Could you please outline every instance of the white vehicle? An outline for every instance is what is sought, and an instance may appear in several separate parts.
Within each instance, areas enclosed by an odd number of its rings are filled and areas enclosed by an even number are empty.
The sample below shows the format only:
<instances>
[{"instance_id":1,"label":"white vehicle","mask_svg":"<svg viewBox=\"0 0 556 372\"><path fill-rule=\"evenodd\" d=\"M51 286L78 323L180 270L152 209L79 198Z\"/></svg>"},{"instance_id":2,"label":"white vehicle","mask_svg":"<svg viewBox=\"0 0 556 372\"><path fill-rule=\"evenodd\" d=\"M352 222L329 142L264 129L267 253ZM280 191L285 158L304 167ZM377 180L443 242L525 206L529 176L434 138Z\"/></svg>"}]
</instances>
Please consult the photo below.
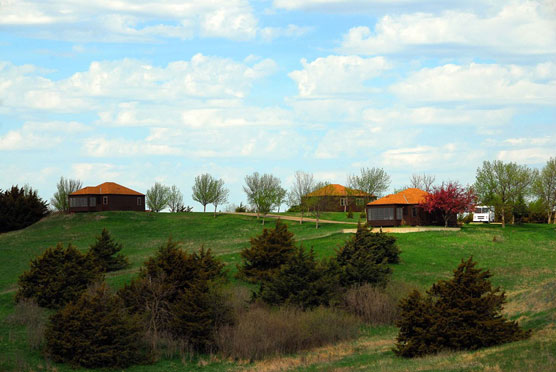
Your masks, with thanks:
<instances>
[{"instance_id":1,"label":"white vehicle","mask_svg":"<svg viewBox=\"0 0 556 372\"><path fill-rule=\"evenodd\" d=\"M494 208L490 206L476 206L473 213L473 222L484 222L489 223L494 222L495 217Z\"/></svg>"}]
</instances>

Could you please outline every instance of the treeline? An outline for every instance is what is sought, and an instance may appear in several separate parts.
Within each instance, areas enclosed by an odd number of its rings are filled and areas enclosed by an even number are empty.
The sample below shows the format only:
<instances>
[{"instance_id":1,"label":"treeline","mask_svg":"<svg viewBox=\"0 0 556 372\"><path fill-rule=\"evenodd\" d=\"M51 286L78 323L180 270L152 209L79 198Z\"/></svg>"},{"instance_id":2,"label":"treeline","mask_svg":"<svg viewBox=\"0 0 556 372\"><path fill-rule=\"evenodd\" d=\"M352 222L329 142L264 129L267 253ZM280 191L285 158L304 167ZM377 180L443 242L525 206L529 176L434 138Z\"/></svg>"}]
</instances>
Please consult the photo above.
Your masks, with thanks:
<instances>
[{"instance_id":1,"label":"treeline","mask_svg":"<svg viewBox=\"0 0 556 372\"><path fill-rule=\"evenodd\" d=\"M115 293L104 282L104 273L121 269L129 265L120 252L122 248L105 229L86 253L82 253L71 245L50 248L31 262L30 268L19 277L16 299L20 308L41 306L54 311L44 327L33 326L33 332L45 328L41 337L34 337L34 346L54 361L91 368L103 367L122 368L134 364L152 363L161 358L179 355L183 357L209 353L237 359L253 360L302 350L357 337L361 324L396 324L401 328L394 350L399 356L412 357L446 350L473 349L528 337L529 333L500 316L505 294L490 285L488 271L477 269L471 259L465 261L455 270L453 279L438 282L424 296L415 290L404 298L407 291L389 282L393 264L399 263L400 253L394 237L359 226L356 234L327 259L317 259L313 251L298 244L285 223L277 221L276 226L251 239L250 246L241 251L241 263L237 265L237 278L251 284L251 294L245 285L231 285L225 265L204 247L189 253L170 239L159 248L154 256L146 260L133 280ZM38 313L27 310L25 314Z\"/></svg>"}]
</instances>

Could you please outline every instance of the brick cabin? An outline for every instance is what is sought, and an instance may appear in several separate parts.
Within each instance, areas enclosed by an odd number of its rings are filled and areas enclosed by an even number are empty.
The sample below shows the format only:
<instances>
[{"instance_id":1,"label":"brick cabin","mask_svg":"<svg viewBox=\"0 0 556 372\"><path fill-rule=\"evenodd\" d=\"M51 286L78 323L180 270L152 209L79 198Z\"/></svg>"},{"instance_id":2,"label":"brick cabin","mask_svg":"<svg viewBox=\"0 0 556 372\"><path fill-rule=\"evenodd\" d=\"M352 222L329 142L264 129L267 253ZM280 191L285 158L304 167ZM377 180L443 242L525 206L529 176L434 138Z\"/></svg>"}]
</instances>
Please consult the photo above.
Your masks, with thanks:
<instances>
[{"instance_id":1,"label":"brick cabin","mask_svg":"<svg viewBox=\"0 0 556 372\"><path fill-rule=\"evenodd\" d=\"M352 189L338 184L331 184L307 194L304 198L325 198L323 211L336 212L345 212L350 210L353 212L360 212L364 210L367 203L376 199L376 196L356 189Z\"/></svg>"},{"instance_id":2,"label":"brick cabin","mask_svg":"<svg viewBox=\"0 0 556 372\"><path fill-rule=\"evenodd\" d=\"M145 211L145 195L133 190L113 182L106 182L96 186L89 186L76 191L72 193L68 196L69 200L69 211L74 212L120 211Z\"/></svg>"},{"instance_id":3,"label":"brick cabin","mask_svg":"<svg viewBox=\"0 0 556 372\"><path fill-rule=\"evenodd\" d=\"M409 188L394 194L388 195L372 202L368 203L366 207L367 221L370 226L381 227L408 225L414 226L417 225L444 225L443 219L439 213L427 213L420 205L425 199L427 192L416 188ZM454 226L457 224L456 215L448 221L448 226Z\"/></svg>"}]
</instances>

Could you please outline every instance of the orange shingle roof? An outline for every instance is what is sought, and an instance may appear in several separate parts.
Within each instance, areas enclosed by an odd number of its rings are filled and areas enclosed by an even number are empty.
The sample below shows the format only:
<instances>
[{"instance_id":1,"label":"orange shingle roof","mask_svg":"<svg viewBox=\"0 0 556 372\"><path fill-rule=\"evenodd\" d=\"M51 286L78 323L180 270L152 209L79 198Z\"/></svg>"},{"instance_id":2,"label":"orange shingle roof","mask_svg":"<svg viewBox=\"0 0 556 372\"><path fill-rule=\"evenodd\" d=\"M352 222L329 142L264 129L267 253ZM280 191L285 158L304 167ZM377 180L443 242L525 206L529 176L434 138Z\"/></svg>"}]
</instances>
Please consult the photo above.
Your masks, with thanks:
<instances>
[{"instance_id":1,"label":"orange shingle roof","mask_svg":"<svg viewBox=\"0 0 556 372\"><path fill-rule=\"evenodd\" d=\"M395 194L391 194L379 199L369 203L366 205L378 205L401 204L419 204L423 202L428 192L415 188L409 188Z\"/></svg>"},{"instance_id":2,"label":"orange shingle roof","mask_svg":"<svg viewBox=\"0 0 556 372\"><path fill-rule=\"evenodd\" d=\"M79 195L100 194L104 194L135 195L145 195L138 192L118 184L113 182L106 182L96 186L88 186L72 193L69 195Z\"/></svg>"},{"instance_id":3,"label":"orange shingle roof","mask_svg":"<svg viewBox=\"0 0 556 372\"><path fill-rule=\"evenodd\" d=\"M310 197L317 196L347 196L349 191L349 196L362 196L371 197L374 195L355 189L351 189L341 185L337 184L331 184L324 187L314 191L306 195Z\"/></svg>"}]
</instances>

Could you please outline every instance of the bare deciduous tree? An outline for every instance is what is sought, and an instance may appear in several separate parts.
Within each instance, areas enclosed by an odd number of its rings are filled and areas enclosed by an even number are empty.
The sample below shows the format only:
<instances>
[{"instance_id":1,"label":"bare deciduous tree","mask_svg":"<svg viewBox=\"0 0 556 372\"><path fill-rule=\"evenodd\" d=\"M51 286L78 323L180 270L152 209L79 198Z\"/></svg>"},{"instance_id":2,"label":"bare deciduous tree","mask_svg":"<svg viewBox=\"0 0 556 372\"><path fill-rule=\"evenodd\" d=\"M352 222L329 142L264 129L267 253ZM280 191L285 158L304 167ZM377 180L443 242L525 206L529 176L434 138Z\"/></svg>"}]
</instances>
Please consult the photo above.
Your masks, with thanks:
<instances>
[{"instance_id":1,"label":"bare deciduous tree","mask_svg":"<svg viewBox=\"0 0 556 372\"><path fill-rule=\"evenodd\" d=\"M211 202L214 206L215 207L214 212L214 216L216 219L216 213L218 205L221 205L227 202L229 191L224 186L224 181L221 179L213 181L213 187L212 185L213 190L212 192L213 198Z\"/></svg>"},{"instance_id":2,"label":"bare deciduous tree","mask_svg":"<svg viewBox=\"0 0 556 372\"><path fill-rule=\"evenodd\" d=\"M168 203L168 208L169 206L171 212L174 213L184 209L183 200L183 195L176 185L174 185L170 188L169 192Z\"/></svg>"},{"instance_id":3,"label":"bare deciduous tree","mask_svg":"<svg viewBox=\"0 0 556 372\"><path fill-rule=\"evenodd\" d=\"M64 212L69 212L69 206L68 195L82 188L82 182L79 180L68 179L64 179L64 177L61 177L57 185L57 192L53 196L50 203L57 211Z\"/></svg>"},{"instance_id":4,"label":"bare deciduous tree","mask_svg":"<svg viewBox=\"0 0 556 372\"><path fill-rule=\"evenodd\" d=\"M304 215L308 210L309 206L305 196L314 190L315 180L314 182L313 174L300 171L296 171L294 182L289 192L288 197L288 206L299 206L300 211L301 215L300 224L302 224Z\"/></svg>"},{"instance_id":5,"label":"bare deciduous tree","mask_svg":"<svg viewBox=\"0 0 556 372\"><path fill-rule=\"evenodd\" d=\"M410 179L410 187L415 188L416 188L429 192L431 192L433 188L433 185L435 181L435 176L433 175L429 175L424 173L422 174L413 174Z\"/></svg>"},{"instance_id":6,"label":"bare deciduous tree","mask_svg":"<svg viewBox=\"0 0 556 372\"><path fill-rule=\"evenodd\" d=\"M547 214L548 224L553 222L556 223L556 218L552 219L552 216L556 210L556 158L550 158L536 178L533 186L533 190L536 196L542 200L545 210Z\"/></svg>"}]
</instances>

